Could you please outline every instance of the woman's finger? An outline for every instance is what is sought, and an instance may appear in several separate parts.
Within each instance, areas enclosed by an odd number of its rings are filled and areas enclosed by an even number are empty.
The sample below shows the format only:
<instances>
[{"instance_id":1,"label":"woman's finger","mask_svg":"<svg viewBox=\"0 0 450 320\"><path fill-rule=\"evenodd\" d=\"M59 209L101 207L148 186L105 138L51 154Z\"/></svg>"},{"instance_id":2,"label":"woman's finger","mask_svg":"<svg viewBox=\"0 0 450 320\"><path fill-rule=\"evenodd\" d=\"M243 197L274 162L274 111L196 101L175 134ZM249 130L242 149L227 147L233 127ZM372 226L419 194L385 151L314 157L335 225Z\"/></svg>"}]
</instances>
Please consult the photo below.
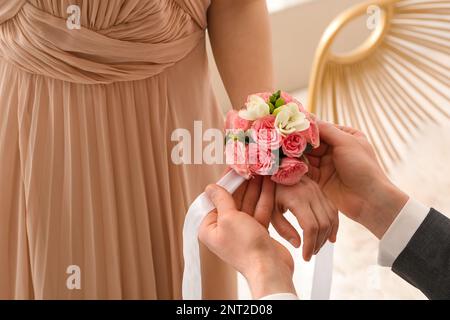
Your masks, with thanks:
<instances>
[{"instance_id":1,"label":"woman's finger","mask_svg":"<svg viewBox=\"0 0 450 320\"><path fill-rule=\"evenodd\" d=\"M326 240L328 240L334 243L336 240L338 230L339 226L339 217L338 210L334 207L332 203L325 195L318 185L315 183L316 189L319 200L318 200L327 216L330 224L330 228L328 236ZM325 241L322 246L327 242ZM305 178L306 181L309 178Z\"/></svg>"},{"instance_id":2,"label":"woman's finger","mask_svg":"<svg viewBox=\"0 0 450 320\"><path fill-rule=\"evenodd\" d=\"M303 231L303 257L305 261L309 261L314 253L319 231L318 223L314 214L308 202L305 202L304 199L299 199L292 202L290 209L297 219Z\"/></svg>"},{"instance_id":3,"label":"woman's finger","mask_svg":"<svg viewBox=\"0 0 450 320\"><path fill-rule=\"evenodd\" d=\"M310 166L308 170L307 176L313 180L314 181L318 182L320 181L321 173L320 169L319 169L316 167Z\"/></svg>"},{"instance_id":4,"label":"woman's finger","mask_svg":"<svg viewBox=\"0 0 450 320\"><path fill-rule=\"evenodd\" d=\"M256 205L259 199L261 191L262 183L263 180L261 176L256 176L256 177L249 181L244 197L242 201L242 205L241 210L246 213L247 213L252 216L253 216L255 211Z\"/></svg>"},{"instance_id":5,"label":"woman's finger","mask_svg":"<svg viewBox=\"0 0 450 320\"><path fill-rule=\"evenodd\" d=\"M275 210L272 215L272 219L271 221L274 228L280 236L292 244L295 248L299 248L301 244L301 238L297 231L290 223L285 217L281 211Z\"/></svg>"},{"instance_id":6,"label":"woman's finger","mask_svg":"<svg viewBox=\"0 0 450 320\"><path fill-rule=\"evenodd\" d=\"M308 155L306 155L307 160L308 158L309 165L315 168L319 168L320 166L320 162L321 158Z\"/></svg>"},{"instance_id":7,"label":"woman's finger","mask_svg":"<svg viewBox=\"0 0 450 320\"><path fill-rule=\"evenodd\" d=\"M233 193L233 197L235 201L237 209L240 210L242 210L242 204L248 184L248 181L246 181Z\"/></svg>"},{"instance_id":8,"label":"woman's finger","mask_svg":"<svg viewBox=\"0 0 450 320\"><path fill-rule=\"evenodd\" d=\"M274 210L275 192L275 183L268 177L263 177L263 181L261 191L261 193L254 212L254 218L262 225L266 228L270 227L269 226L273 210Z\"/></svg>"},{"instance_id":9,"label":"woman's finger","mask_svg":"<svg viewBox=\"0 0 450 320\"><path fill-rule=\"evenodd\" d=\"M338 210L334 207L329 199L322 193L323 201L324 204L327 209L328 214L330 220L332 224L332 228L329 237L329 241L333 243L335 243L337 239L337 235L339 227L339 214Z\"/></svg>"},{"instance_id":10,"label":"woman's finger","mask_svg":"<svg viewBox=\"0 0 450 320\"><path fill-rule=\"evenodd\" d=\"M305 185L310 195L310 206L315 216L316 220L318 224L318 231L317 242L315 243L314 254L317 254L328 239L331 232L331 223L330 219L328 215L328 210L324 203L325 200L320 189L319 188L316 183L315 183L307 177L304 177L301 183Z\"/></svg>"},{"instance_id":11,"label":"woman's finger","mask_svg":"<svg viewBox=\"0 0 450 320\"><path fill-rule=\"evenodd\" d=\"M308 152L307 156L311 156L320 158L321 157L329 152L330 147L326 142L322 140L320 145L318 148L314 149L309 153Z\"/></svg>"},{"instance_id":12,"label":"woman's finger","mask_svg":"<svg viewBox=\"0 0 450 320\"><path fill-rule=\"evenodd\" d=\"M339 228L339 217L337 213L335 220L333 220L332 229L329 237L329 241L333 243L336 243L337 239L337 236Z\"/></svg>"}]
</instances>

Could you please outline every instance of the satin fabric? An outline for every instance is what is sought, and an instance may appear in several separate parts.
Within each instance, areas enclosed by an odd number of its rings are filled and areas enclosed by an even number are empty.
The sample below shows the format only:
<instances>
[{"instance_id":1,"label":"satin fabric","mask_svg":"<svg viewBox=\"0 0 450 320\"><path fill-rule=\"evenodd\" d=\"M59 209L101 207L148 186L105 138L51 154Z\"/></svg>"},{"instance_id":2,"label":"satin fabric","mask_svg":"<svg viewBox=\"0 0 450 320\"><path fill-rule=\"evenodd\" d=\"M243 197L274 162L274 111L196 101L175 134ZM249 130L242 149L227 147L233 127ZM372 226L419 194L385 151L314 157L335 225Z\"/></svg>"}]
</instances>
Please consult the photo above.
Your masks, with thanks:
<instances>
[{"instance_id":1,"label":"satin fabric","mask_svg":"<svg viewBox=\"0 0 450 320\"><path fill-rule=\"evenodd\" d=\"M224 168L204 165L175 165L171 160L171 151L176 142L171 142L171 133L179 127L193 131L194 120L202 120L204 129L222 127L223 118L212 91L209 77L205 44L206 14L210 0L28 0L0 0L0 299L181 299L182 261L182 229L185 213L189 205L207 184L217 180ZM202 264L204 298L235 298L236 284L234 272L209 253L203 252ZM81 30L69 30L66 25L67 7L73 4L81 7ZM73 265L80 267L81 289L70 290L66 283L72 274L66 270Z\"/></svg>"}]
</instances>

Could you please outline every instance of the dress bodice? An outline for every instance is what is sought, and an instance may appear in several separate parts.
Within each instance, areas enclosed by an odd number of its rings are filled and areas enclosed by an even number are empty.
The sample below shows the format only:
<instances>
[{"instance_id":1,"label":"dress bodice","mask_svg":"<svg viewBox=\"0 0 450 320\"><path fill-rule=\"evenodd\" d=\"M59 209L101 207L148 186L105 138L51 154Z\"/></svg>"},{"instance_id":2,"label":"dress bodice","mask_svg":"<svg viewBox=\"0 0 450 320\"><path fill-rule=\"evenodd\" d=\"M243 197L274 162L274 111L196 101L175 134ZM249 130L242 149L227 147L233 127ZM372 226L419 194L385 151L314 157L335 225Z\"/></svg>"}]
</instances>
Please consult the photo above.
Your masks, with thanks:
<instances>
[{"instance_id":1,"label":"dress bodice","mask_svg":"<svg viewBox=\"0 0 450 320\"><path fill-rule=\"evenodd\" d=\"M152 29L150 33L157 31L162 34L165 31L172 34L186 32L193 28L195 24L200 27L204 28L206 24L206 10L210 1L159 0L110 0L106 1L102 0L28 0L28 3L39 9L52 15L63 19L67 19L67 8L71 5L76 5L80 7L82 11L81 18L81 25L90 29L98 31L107 29L111 29L115 30L128 28L133 30L133 24L141 25L141 31ZM171 22L177 22L170 27L166 25Z\"/></svg>"},{"instance_id":2,"label":"dress bodice","mask_svg":"<svg viewBox=\"0 0 450 320\"><path fill-rule=\"evenodd\" d=\"M31 0L0 0L0 53L1 57L29 72L80 83L108 83L118 81L138 80L156 75L183 58L194 48L203 37L206 26L206 12L211 0ZM72 5L77 5L80 9L80 30L70 30L66 23L69 15L66 10Z\"/></svg>"}]
</instances>

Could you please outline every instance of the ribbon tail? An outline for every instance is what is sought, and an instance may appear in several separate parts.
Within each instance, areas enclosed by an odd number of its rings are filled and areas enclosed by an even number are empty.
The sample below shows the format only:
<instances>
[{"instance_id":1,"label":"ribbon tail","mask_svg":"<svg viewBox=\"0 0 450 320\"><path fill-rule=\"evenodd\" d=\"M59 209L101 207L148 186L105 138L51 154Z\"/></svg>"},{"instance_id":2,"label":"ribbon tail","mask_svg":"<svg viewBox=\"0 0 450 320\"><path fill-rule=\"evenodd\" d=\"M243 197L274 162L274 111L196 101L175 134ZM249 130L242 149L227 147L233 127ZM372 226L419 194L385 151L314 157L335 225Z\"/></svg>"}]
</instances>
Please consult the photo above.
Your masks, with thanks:
<instances>
[{"instance_id":1,"label":"ribbon tail","mask_svg":"<svg viewBox=\"0 0 450 320\"><path fill-rule=\"evenodd\" d=\"M198 238L198 234L200 226L204 218L215 208L204 193L195 200L189 208L186 216L183 231L183 243L184 269L182 287L182 295L184 300L198 300L202 299L202 286L201 271L200 256ZM246 180L232 170L219 180L217 184L221 186L231 193L234 193L239 186Z\"/></svg>"},{"instance_id":2,"label":"ribbon tail","mask_svg":"<svg viewBox=\"0 0 450 320\"><path fill-rule=\"evenodd\" d=\"M329 300L330 296L332 281L333 266L334 246L331 242L327 242L316 256L311 295L311 300Z\"/></svg>"}]
</instances>

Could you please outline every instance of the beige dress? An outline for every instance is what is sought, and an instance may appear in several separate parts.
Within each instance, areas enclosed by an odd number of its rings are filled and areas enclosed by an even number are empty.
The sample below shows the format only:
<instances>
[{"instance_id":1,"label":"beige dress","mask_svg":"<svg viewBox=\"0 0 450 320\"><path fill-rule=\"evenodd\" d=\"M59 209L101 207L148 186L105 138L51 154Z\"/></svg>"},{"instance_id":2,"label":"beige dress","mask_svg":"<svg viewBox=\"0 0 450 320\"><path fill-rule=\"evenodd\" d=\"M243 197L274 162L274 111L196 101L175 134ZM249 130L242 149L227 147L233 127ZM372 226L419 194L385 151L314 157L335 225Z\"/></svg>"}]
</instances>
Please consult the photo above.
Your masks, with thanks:
<instances>
[{"instance_id":1,"label":"beige dress","mask_svg":"<svg viewBox=\"0 0 450 320\"><path fill-rule=\"evenodd\" d=\"M218 178L222 168L198 165L176 166L171 162L171 150L176 143L171 141L171 132L178 127L192 130L194 120L202 120L204 129L222 126L222 117L211 88L205 46L206 13L210 0L0 0L0 299L180 299L182 271L182 225L187 207L205 186ZM233 298L235 293L234 273L210 256L204 259L205 298ZM81 7L81 30L70 30L66 24L68 6L73 4ZM71 275L80 275L81 290L68 285L67 280L73 285ZM74 271L69 266L78 266L80 272Z\"/></svg>"}]
</instances>

